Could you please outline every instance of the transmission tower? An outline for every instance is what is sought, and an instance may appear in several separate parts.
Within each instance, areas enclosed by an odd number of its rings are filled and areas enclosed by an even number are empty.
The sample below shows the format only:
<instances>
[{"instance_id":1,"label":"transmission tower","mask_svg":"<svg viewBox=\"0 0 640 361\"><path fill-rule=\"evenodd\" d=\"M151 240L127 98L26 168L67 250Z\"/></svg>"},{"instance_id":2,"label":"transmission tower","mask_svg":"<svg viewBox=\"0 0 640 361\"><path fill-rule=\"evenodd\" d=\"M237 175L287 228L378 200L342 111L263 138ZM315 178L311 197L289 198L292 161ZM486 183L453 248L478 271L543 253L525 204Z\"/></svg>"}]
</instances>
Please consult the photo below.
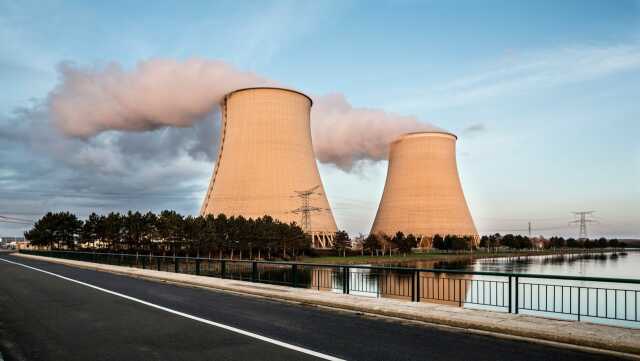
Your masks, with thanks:
<instances>
[{"instance_id":1,"label":"transmission tower","mask_svg":"<svg viewBox=\"0 0 640 361\"><path fill-rule=\"evenodd\" d=\"M579 235L578 240L584 240L588 239L587 226L588 223L596 223L597 221L587 217L594 213L594 211L578 211L576 212L571 212L575 215L576 219L570 222L569 221L569 225L575 224L579 224Z\"/></svg>"},{"instance_id":2,"label":"transmission tower","mask_svg":"<svg viewBox=\"0 0 640 361\"><path fill-rule=\"evenodd\" d=\"M301 206L291 211L291 213L301 214L301 227L305 233L310 234L311 232L311 214L315 212L319 212L324 210L323 208L315 207L310 205L311 196L316 195L321 195L321 193L317 193L314 191L321 186L317 185L307 190L299 191L295 191L297 197L301 199Z\"/></svg>"}]
</instances>

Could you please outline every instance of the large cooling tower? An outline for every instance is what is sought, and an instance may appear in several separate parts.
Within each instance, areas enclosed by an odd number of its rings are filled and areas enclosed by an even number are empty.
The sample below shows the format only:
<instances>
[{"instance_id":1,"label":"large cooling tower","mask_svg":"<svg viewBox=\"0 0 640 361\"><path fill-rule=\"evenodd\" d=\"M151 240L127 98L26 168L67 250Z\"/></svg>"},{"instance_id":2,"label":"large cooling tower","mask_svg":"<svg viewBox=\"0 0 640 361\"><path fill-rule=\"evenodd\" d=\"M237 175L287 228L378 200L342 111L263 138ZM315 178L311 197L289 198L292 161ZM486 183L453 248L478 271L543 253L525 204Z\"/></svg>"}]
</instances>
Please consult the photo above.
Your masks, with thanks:
<instances>
[{"instance_id":1,"label":"large cooling tower","mask_svg":"<svg viewBox=\"0 0 640 361\"><path fill-rule=\"evenodd\" d=\"M324 192L313 151L310 126L310 109L313 101L304 94L291 90L276 88L250 88L230 92L221 103L222 119L221 137L218 158L200 214L224 214L228 216L243 216L247 218L255 218L267 215L287 223L294 221L312 236L314 247L321 248L330 247L337 227Z\"/></svg>"},{"instance_id":2,"label":"large cooling tower","mask_svg":"<svg viewBox=\"0 0 640 361\"><path fill-rule=\"evenodd\" d=\"M453 134L442 132L417 132L403 135L390 144L388 171L384 191L372 229L372 233L392 235L399 231L423 237L423 246L428 246L433 235L470 235L477 238L477 233L463 193L457 169L455 148L457 137Z\"/></svg>"}]
</instances>

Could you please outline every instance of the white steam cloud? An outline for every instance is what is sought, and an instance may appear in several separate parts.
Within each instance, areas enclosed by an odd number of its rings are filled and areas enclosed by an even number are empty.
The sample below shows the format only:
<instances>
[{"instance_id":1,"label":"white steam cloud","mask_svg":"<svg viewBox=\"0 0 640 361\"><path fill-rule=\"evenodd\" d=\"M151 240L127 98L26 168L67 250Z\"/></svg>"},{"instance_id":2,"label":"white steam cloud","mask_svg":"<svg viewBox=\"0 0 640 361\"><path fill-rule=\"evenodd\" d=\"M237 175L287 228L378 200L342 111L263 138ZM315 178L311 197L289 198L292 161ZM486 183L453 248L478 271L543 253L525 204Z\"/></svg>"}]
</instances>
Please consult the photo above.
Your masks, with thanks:
<instances>
[{"instance_id":1,"label":"white steam cloud","mask_svg":"<svg viewBox=\"0 0 640 361\"><path fill-rule=\"evenodd\" d=\"M221 61L194 59L181 62L175 60L155 59L139 63L132 71L123 70L118 64L111 64L104 68L86 69L64 64L59 68L63 80L49 95L48 103L50 114L56 126L69 136L87 138L107 130L140 131L150 130L164 126L188 127L213 111L228 92L240 88L254 86L275 85L275 83L252 73L242 72Z\"/></svg>"},{"instance_id":2,"label":"white steam cloud","mask_svg":"<svg viewBox=\"0 0 640 361\"><path fill-rule=\"evenodd\" d=\"M168 126L173 127L189 127L211 114L226 94L240 88L260 86L274 86L278 83L255 74L241 71L222 61L195 59L181 61L162 59L154 59L139 63L133 70L126 70L117 64L112 64L102 68L82 68L65 63L60 67L61 83L48 95L47 108L53 124L67 136L86 139L108 130L131 131L146 131ZM353 108L342 94L331 94L315 98L312 110L313 143L318 161L333 164L348 172L360 160L386 160L389 142L401 133L419 130L438 130L431 125L419 122L415 117L401 116L377 109Z\"/></svg>"},{"instance_id":3,"label":"white steam cloud","mask_svg":"<svg viewBox=\"0 0 640 361\"><path fill-rule=\"evenodd\" d=\"M324 163L331 163L345 170L351 169L358 160L371 160L375 161L387 159L388 146L391 141L401 134L413 131L440 131L442 130L429 124L418 121L415 117L405 116L389 113L379 109L353 108L344 95L336 93L318 97L315 101L312 110L312 129L314 149L317 159Z\"/></svg>"}]
</instances>

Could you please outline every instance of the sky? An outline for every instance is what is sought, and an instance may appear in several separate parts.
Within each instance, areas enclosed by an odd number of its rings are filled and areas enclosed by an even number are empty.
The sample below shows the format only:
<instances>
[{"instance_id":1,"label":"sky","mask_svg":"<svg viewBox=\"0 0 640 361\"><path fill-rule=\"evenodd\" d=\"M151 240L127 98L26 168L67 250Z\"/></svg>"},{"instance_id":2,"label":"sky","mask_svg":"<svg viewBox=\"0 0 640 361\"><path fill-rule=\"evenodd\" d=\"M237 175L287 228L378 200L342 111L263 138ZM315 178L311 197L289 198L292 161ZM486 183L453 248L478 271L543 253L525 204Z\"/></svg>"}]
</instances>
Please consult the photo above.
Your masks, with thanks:
<instances>
[{"instance_id":1,"label":"sky","mask_svg":"<svg viewBox=\"0 0 640 361\"><path fill-rule=\"evenodd\" d=\"M126 70L152 59L194 59L220 60L244 72L251 72L302 91L314 97L340 93L355 107L377 109L427 122L458 134L458 168L467 200L479 233L526 233L530 221L534 235L578 236L572 211L595 211L588 235L640 239L640 1L284 1L154 2L152 7L145 2L21 1L0 0L0 163L0 215L14 220L0 219L0 236L18 236L47 211L69 210L84 218L92 212L174 209L185 214L198 214L214 164L217 114L211 112L188 128L160 127L140 132L107 131L94 137L68 139L49 126L48 104L64 78L64 67L104 69L115 64ZM383 190L387 164L384 160L361 160L350 170L319 161L320 173L339 228L353 235L369 232Z\"/></svg>"}]
</instances>

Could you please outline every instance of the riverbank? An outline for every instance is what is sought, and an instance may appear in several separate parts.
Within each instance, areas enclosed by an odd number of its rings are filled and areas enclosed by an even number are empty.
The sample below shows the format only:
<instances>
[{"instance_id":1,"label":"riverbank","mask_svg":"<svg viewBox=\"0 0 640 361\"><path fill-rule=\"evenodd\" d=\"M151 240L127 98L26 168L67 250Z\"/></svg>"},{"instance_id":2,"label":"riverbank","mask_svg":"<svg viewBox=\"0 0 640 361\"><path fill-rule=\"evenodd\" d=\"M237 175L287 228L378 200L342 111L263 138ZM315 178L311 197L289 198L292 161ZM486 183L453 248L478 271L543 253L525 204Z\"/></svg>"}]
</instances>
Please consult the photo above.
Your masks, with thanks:
<instances>
[{"instance_id":1,"label":"riverbank","mask_svg":"<svg viewBox=\"0 0 640 361\"><path fill-rule=\"evenodd\" d=\"M381 256L362 255L334 256L306 257L301 260L303 262L321 264L370 264L374 265L387 264L402 264L416 262L445 262L451 264L475 259L519 257L530 256L561 255L594 253L611 252L618 250L610 249L563 249L559 250L528 250L518 251L514 250L506 251L489 252L483 251L461 252L435 252L413 253L404 255L400 254Z\"/></svg>"}]
</instances>

